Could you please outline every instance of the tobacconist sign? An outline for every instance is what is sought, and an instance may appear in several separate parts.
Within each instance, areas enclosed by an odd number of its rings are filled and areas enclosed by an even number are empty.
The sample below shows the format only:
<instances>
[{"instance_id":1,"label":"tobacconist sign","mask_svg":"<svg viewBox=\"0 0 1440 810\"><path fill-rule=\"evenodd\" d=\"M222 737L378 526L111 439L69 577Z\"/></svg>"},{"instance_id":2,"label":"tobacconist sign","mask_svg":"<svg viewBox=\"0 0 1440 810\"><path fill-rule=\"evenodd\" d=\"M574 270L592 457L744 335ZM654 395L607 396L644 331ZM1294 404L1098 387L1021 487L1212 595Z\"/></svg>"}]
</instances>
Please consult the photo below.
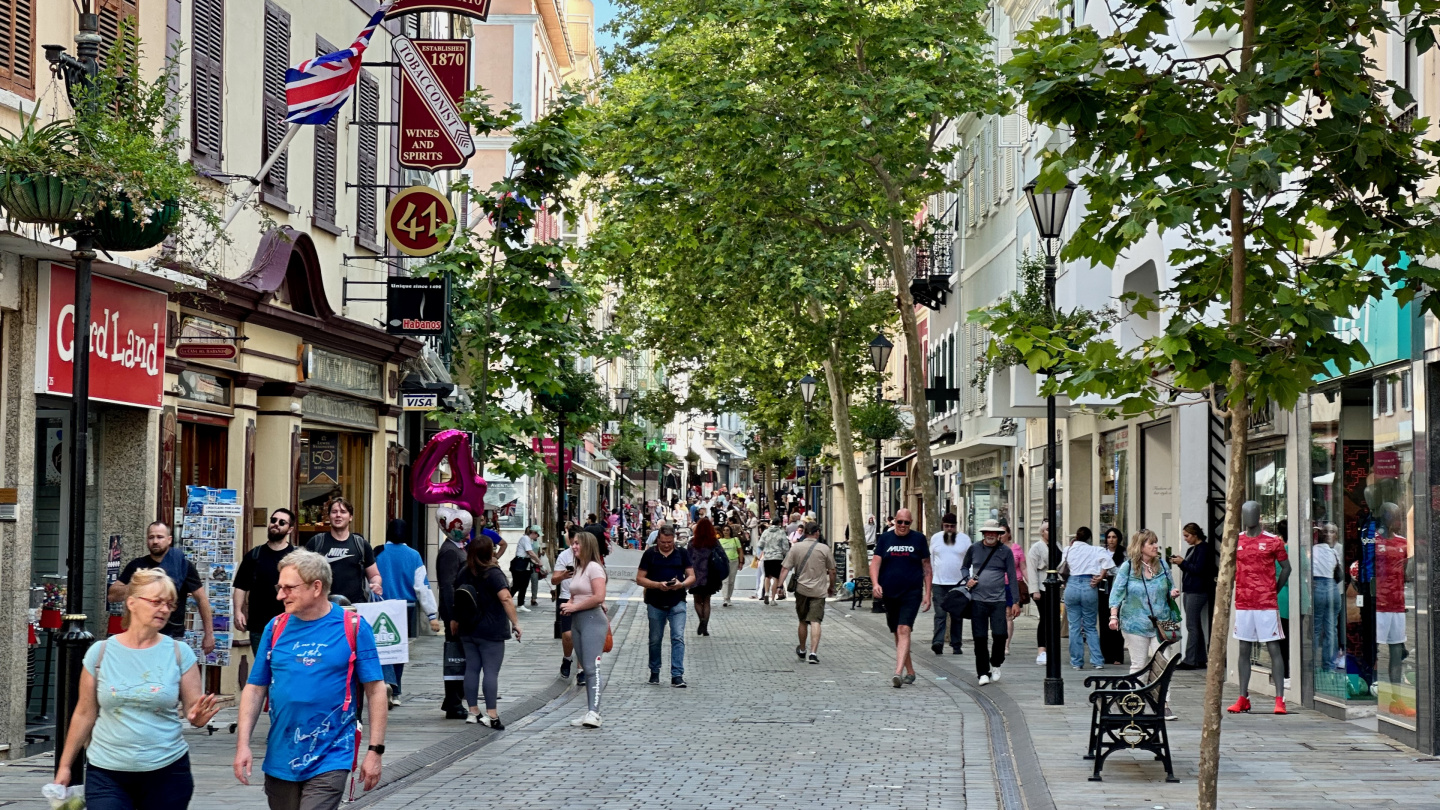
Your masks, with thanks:
<instances>
[{"instance_id":1,"label":"tobacconist sign","mask_svg":"<svg viewBox=\"0 0 1440 810\"><path fill-rule=\"evenodd\" d=\"M465 39L453 40L415 40L397 36L393 41L393 50L402 75L399 112L398 162L405 167L430 171L463 167L476 149L468 124L461 118L459 104L468 88L470 65L470 41Z\"/></svg>"},{"instance_id":2,"label":"tobacconist sign","mask_svg":"<svg viewBox=\"0 0 1440 810\"><path fill-rule=\"evenodd\" d=\"M486 21L492 0L398 0L387 14L388 19L404 14L428 11L455 13Z\"/></svg>"}]
</instances>

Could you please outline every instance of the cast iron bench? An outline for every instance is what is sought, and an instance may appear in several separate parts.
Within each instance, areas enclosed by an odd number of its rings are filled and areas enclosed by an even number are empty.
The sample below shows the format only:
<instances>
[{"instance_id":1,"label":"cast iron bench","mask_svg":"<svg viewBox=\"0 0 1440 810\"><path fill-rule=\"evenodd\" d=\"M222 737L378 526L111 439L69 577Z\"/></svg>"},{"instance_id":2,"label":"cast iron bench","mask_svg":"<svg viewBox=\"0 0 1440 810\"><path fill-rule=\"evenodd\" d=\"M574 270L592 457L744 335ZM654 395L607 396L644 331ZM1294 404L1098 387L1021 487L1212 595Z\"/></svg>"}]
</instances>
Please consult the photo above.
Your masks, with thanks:
<instances>
[{"instance_id":1,"label":"cast iron bench","mask_svg":"<svg viewBox=\"0 0 1440 810\"><path fill-rule=\"evenodd\" d=\"M1165 716L1165 699L1172 676L1181 659L1182 649L1178 641L1162 642L1146 667L1132 674L1091 676L1085 679L1085 687L1097 687L1088 695L1092 706L1092 719L1087 753L1084 758L1095 763L1090 781L1102 781L1101 772L1108 756L1118 750L1142 749L1150 752L1165 765L1167 782L1179 782L1174 774Z\"/></svg>"}]
</instances>

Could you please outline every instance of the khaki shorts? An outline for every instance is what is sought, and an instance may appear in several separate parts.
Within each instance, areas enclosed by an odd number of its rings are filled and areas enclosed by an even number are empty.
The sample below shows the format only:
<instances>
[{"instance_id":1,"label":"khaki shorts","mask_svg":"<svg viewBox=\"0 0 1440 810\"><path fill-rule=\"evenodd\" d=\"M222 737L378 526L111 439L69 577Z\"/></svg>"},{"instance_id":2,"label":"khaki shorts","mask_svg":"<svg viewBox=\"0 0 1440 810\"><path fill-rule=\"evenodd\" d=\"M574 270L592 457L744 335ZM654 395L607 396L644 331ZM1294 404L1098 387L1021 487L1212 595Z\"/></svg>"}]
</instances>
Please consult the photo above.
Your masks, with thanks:
<instances>
[{"instance_id":1,"label":"khaki shorts","mask_svg":"<svg viewBox=\"0 0 1440 810\"><path fill-rule=\"evenodd\" d=\"M812 597L798 593L794 594L796 612L799 621L818 623L823 621L826 601L826 597Z\"/></svg>"}]
</instances>

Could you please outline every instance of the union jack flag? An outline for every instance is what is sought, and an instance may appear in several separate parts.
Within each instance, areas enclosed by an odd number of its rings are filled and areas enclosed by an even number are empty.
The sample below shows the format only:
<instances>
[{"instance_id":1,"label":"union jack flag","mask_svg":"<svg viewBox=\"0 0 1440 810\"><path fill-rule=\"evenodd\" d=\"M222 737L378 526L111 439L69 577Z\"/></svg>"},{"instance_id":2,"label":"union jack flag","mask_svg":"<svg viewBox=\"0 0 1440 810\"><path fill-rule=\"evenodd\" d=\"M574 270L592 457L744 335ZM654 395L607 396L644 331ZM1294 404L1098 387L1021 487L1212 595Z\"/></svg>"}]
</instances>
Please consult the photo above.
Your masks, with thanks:
<instances>
[{"instance_id":1,"label":"union jack flag","mask_svg":"<svg viewBox=\"0 0 1440 810\"><path fill-rule=\"evenodd\" d=\"M350 48L312 58L286 70L287 123L323 126L329 123L348 100L360 74L362 57L376 28L394 4L395 0L382 3Z\"/></svg>"}]
</instances>

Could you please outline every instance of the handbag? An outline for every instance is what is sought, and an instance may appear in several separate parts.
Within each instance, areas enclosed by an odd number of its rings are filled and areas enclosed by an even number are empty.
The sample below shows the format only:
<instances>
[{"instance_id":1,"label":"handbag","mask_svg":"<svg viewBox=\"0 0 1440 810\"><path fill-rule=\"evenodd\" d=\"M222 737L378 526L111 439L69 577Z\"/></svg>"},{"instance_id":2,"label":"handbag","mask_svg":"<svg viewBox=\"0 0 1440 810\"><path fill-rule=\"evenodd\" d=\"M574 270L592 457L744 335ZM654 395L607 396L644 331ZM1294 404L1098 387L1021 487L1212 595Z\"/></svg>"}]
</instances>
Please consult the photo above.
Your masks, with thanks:
<instances>
[{"instance_id":1,"label":"handbag","mask_svg":"<svg viewBox=\"0 0 1440 810\"><path fill-rule=\"evenodd\" d=\"M603 648L603 652L608 653L612 651L614 642L612 628L607 624L607 633Z\"/></svg>"},{"instance_id":2,"label":"handbag","mask_svg":"<svg viewBox=\"0 0 1440 810\"><path fill-rule=\"evenodd\" d=\"M790 593L795 593L798 586L798 575L800 570L803 569L810 556L820 544L818 538L812 545L811 549L807 551L800 565L795 570L791 572L786 584L786 590Z\"/></svg>"},{"instance_id":3,"label":"handbag","mask_svg":"<svg viewBox=\"0 0 1440 810\"><path fill-rule=\"evenodd\" d=\"M463 681L465 668L465 657L463 645L457 640L448 640L444 642L442 680L447 681Z\"/></svg>"},{"instance_id":4,"label":"handbag","mask_svg":"<svg viewBox=\"0 0 1440 810\"><path fill-rule=\"evenodd\" d=\"M1161 641L1177 641L1180 637L1179 611L1172 595L1168 597L1168 591L1174 588L1168 570L1162 569L1164 576L1172 588L1167 588L1167 613L1170 618L1162 619L1156 616L1151 601L1148 584L1142 578L1150 620L1156 631Z\"/></svg>"}]
</instances>

